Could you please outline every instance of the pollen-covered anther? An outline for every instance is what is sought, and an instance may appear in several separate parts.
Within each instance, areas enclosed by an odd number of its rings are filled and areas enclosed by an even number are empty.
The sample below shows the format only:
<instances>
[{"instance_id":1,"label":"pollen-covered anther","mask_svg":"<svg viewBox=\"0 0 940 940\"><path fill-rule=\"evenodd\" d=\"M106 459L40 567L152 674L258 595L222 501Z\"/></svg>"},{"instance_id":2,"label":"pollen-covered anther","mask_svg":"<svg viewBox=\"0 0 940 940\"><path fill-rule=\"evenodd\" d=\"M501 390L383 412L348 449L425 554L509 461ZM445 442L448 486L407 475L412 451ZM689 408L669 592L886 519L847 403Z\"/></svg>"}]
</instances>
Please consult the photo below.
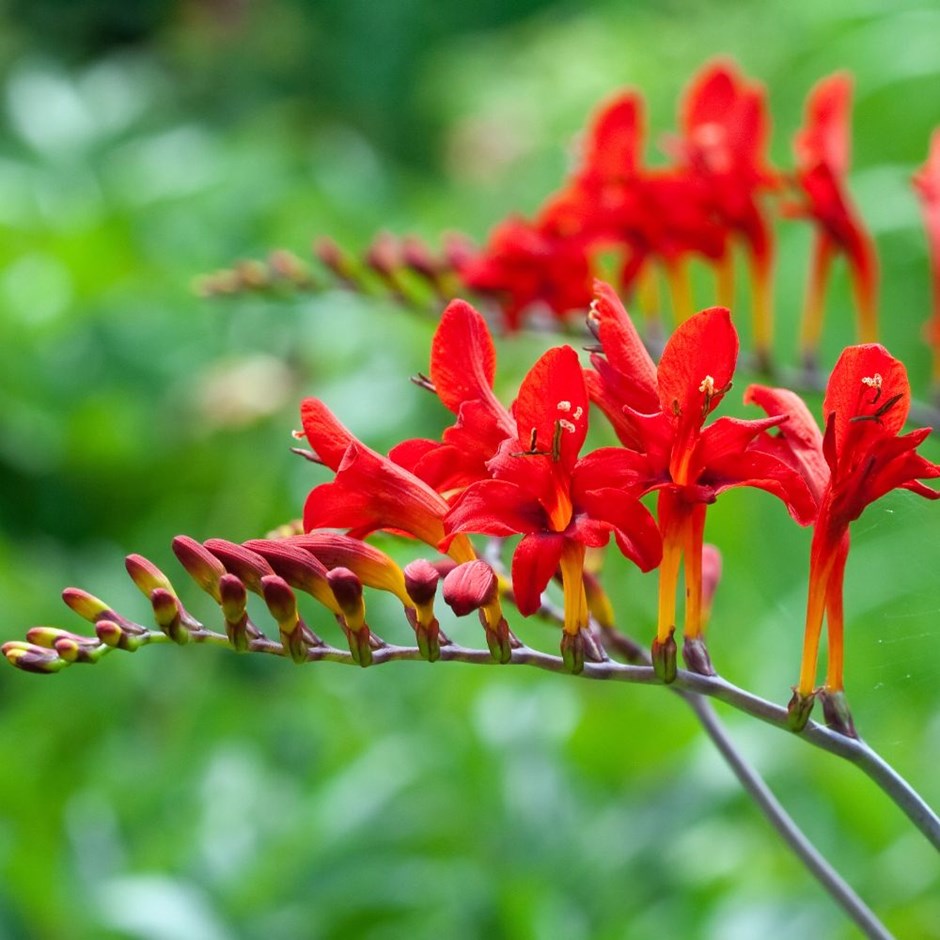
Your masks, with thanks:
<instances>
[{"instance_id":1,"label":"pollen-covered anther","mask_svg":"<svg viewBox=\"0 0 940 940\"><path fill-rule=\"evenodd\" d=\"M562 429L568 432L573 433L576 431L576 427L574 423L565 419L559 419L558 424Z\"/></svg>"},{"instance_id":2,"label":"pollen-covered anther","mask_svg":"<svg viewBox=\"0 0 940 940\"><path fill-rule=\"evenodd\" d=\"M564 412L570 412L572 408L571 402L566 400L562 400L557 403L557 410Z\"/></svg>"},{"instance_id":3,"label":"pollen-covered anther","mask_svg":"<svg viewBox=\"0 0 940 940\"><path fill-rule=\"evenodd\" d=\"M861 380L862 384L870 388L881 390L883 380L880 373L876 373L872 376L868 377L863 377Z\"/></svg>"},{"instance_id":4,"label":"pollen-covered anther","mask_svg":"<svg viewBox=\"0 0 940 940\"><path fill-rule=\"evenodd\" d=\"M576 421L580 420L583 415L583 409L580 405L573 411L572 418Z\"/></svg>"},{"instance_id":5,"label":"pollen-covered anther","mask_svg":"<svg viewBox=\"0 0 940 940\"><path fill-rule=\"evenodd\" d=\"M304 440L306 437L306 431L302 430L293 429L291 432L291 436L296 440Z\"/></svg>"},{"instance_id":6,"label":"pollen-covered anther","mask_svg":"<svg viewBox=\"0 0 940 940\"><path fill-rule=\"evenodd\" d=\"M710 375L707 374L697 389L708 397L710 397L714 395L716 391L714 378Z\"/></svg>"}]
</instances>

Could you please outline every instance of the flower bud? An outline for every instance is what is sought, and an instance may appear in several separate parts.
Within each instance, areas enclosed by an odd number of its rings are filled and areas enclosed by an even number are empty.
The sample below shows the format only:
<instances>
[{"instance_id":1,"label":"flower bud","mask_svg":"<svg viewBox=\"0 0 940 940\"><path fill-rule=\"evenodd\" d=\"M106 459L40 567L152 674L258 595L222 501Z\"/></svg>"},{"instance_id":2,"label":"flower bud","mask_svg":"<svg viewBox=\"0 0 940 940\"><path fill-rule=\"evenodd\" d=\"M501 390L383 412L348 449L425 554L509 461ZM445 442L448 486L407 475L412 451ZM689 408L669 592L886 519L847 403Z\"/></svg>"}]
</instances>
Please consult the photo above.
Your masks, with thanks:
<instances>
[{"instance_id":1,"label":"flower bud","mask_svg":"<svg viewBox=\"0 0 940 940\"><path fill-rule=\"evenodd\" d=\"M219 585L219 580L226 573L225 568L216 557L195 540L187 536L177 536L172 543L172 548L178 560L190 576L200 587L214 598L216 602L220 602Z\"/></svg>"},{"instance_id":2,"label":"flower bud","mask_svg":"<svg viewBox=\"0 0 940 940\"><path fill-rule=\"evenodd\" d=\"M0 650L11 665L28 672L39 674L49 674L57 672L69 665L67 661L59 657L57 653L46 648L20 641L11 641L3 644Z\"/></svg>"},{"instance_id":3,"label":"flower bud","mask_svg":"<svg viewBox=\"0 0 940 940\"><path fill-rule=\"evenodd\" d=\"M158 587L151 592L150 598L156 622L164 634L179 645L184 645L189 642L191 632L182 624L182 610L178 600L174 594L164 589Z\"/></svg>"},{"instance_id":4,"label":"flower bud","mask_svg":"<svg viewBox=\"0 0 940 940\"><path fill-rule=\"evenodd\" d=\"M257 539L244 543L243 548L257 554L269 564L275 573L286 581L291 587L309 594L335 614L341 612L327 580L327 568L308 552L295 544L293 539L272 540L266 539Z\"/></svg>"},{"instance_id":5,"label":"flower bud","mask_svg":"<svg viewBox=\"0 0 940 940\"><path fill-rule=\"evenodd\" d=\"M141 592L149 598L154 590L161 589L175 597L176 593L171 583L164 573L152 562L138 554L130 554L125 559L125 566L130 577Z\"/></svg>"},{"instance_id":6,"label":"flower bud","mask_svg":"<svg viewBox=\"0 0 940 940\"><path fill-rule=\"evenodd\" d=\"M70 587L63 590L62 595L63 601L82 618L94 624L100 618L112 613L110 607L100 599L79 588Z\"/></svg>"},{"instance_id":7,"label":"flower bud","mask_svg":"<svg viewBox=\"0 0 940 940\"><path fill-rule=\"evenodd\" d=\"M48 649L54 649L57 641L61 639L66 638L80 643L85 642L97 645L95 640L62 629L46 626L34 626L26 632L26 641L30 644Z\"/></svg>"},{"instance_id":8,"label":"flower bud","mask_svg":"<svg viewBox=\"0 0 940 940\"><path fill-rule=\"evenodd\" d=\"M295 663L302 663L307 661L307 647L297 609L296 597L292 589L284 579L273 574L262 577L260 583L263 596L270 612L277 622L282 644Z\"/></svg>"},{"instance_id":9,"label":"flower bud","mask_svg":"<svg viewBox=\"0 0 940 940\"><path fill-rule=\"evenodd\" d=\"M714 597L721 579L722 571L722 555L716 546L706 542L702 549L702 592L701 623L703 632L709 621Z\"/></svg>"},{"instance_id":10,"label":"flower bud","mask_svg":"<svg viewBox=\"0 0 940 940\"><path fill-rule=\"evenodd\" d=\"M123 625L109 619L103 618L96 622L95 629L98 639L104 644L110 647L132 652L136 651L143 643L142 639L124 629Z\"/></svg>"},{"instance_id":11,"label":"flower bud","mask_svg":"<svg viewBox=\"0 0 940 940\"><path fill-rule=\"evenodd\" d=\"M260 555L235 543L223 539L213 538L205 541L202 546L218 559L229 573L235 574L243 581L247 588L259 594L263 594L262 579L276 574L269 563Z\"/></svg>"},{"instance_id":12,"label":"flower bud","mask_svg":"<svg viewBox=\"0 0 940 940\"><path fill-rule=\"evenodd\" d=\"M704 638L700 635L693 637L684 637L682 656L686 666L691 671L704 676L713 676L717 674L711 661Z\"/></svg>"},{"instance_id":13,"label":"flower bud","mask_svg":"<svg viewBox=\"0 0 940 940\"><path fill-rule=\"evenodd\" d=\"M231 644L238 652L245 652L249 646L249 625L246 612L247 598L247 592L243 583L237 576L226 573L219 578L218 586L220 597L220 604L226 624L226 633Z\"/></svg>"},{"instance_id":14,"label":"flower bud","mask_svg":"<svg viewBox=\"0 0 940 940\"><path fill-rule=\"evenodd\" d=\"M365 606L363 598L362 583L356 574L348 568L338 567L328 572L328 581L343 612L339 620L344 629L352 656L355 662L364 667L371 664L373 648L375 641L365 620Z\"/></svg>"},{"instance_id":15,"label":"flower bud","mask_svg":"<svg viewBox=\"0 0 940 940\"><path fill-rule=\"evenodd\" d=\"M508 663L511 659L513 646L519 644L512 635L502 614L499 596L498 578L490 565L481 559L457 565L447 574L443 582L443 593L445 601L459 618L479 609L480 619L486 632L487 643L491 654L497 662Z\"/></svg>"},{"instance_id":16,"label":"flower bud","mask_svg":"<svg viewBox=\"0 0 940 940\"><path fill-rule=\"evenodd\" d=\"M54 648L59 657L69 664L76 663L92 664L98 661L103 653L107 651L108 647L103 645L95 638L78 638L70 636L64 636L55 641Z\"/></svg>"},{"instance_id":17,"label":"flower bud","mask_svg":"<svg viewBox=\"0 0 940 940\"><path fill-rule=\"evenodd\" d=\"M406 608L409 620L414 628L419 649L424 657L430 662L437 661L440 657L441 634L438 621L434 614L433 602L441 575L431 563L424 559L419 559L407 565L403 571L407 592L415 604L414 608Z\"/></svg>"}]
</instances>

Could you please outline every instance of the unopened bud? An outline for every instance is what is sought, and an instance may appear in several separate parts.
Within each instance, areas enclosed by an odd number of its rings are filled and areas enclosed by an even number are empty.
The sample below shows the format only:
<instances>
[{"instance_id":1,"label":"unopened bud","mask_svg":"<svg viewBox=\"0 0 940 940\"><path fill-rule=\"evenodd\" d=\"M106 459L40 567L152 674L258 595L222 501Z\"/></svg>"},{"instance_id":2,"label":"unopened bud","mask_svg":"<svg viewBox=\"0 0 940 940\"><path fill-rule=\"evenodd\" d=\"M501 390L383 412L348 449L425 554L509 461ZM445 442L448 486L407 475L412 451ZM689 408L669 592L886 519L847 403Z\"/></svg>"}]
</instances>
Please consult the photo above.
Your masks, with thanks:
<instances>
[{"instance_id":1,"label":"unopened bud","mask_svg":"<svg viewBox=\"0 0 940 940\"><path fill-rule=\"evenodd\" d=\"M95 640L62 629L46 626L35 626L26 631L26 641L30 644L48 649L54 649L57 641L64 638L79 642L97 643Z\"/></svg>"},{"instance_id":2,"label":"unopened bud","mask_svg":"<svg viewBox=\"0 0 940 940\"><path fill-rule=\"evenodd\" d=\"M187 536L177 536L172 543L172 548L179 562L195 582L215 599L217 603L220 602L219 585L220 578L226 573L225 568L215 556L194 539Z\"/></svg>"},{"instance_id":3,"label":"unopened bud","mask_svg":"<svg viewBox=\"0 0 940 940\"><path fill-rule=\"evenodd\" d=\"M476 560L457 565L445 576L442 587L444 599L458 617L462 617L498 600L498 579L491 566L486 561Z\"/></svg>"},{"instance_id":4,"label":"unopened bud","mask_svg":"<svg viewBox=\"0 0 940 940\"><path fill-rule=\"evenodd\" d=\"M419 649L424 657L432 663L440 658L441 635L438 621L434 614L433 603L441 573L426 559L419 559L405 566L404 574L407 593L415 604L415 608L405 608L409 620L414 628Z\"/></svg>"},{"instance_id":5,"label":"unopened bud","mask_svg":"<svg viewBox=\"0 0 940 940\"><path fill-rule=\"evenodd\" d=\"M295 543L293 539L274 540L262 539L246 542L243 548L261 557L271 566L272 572L283 578L291 587L308 593L334 613L340 613L336 600L327 580L327 569L320 561Z\"/></svg>"},{"instance_id":6,"label":"unopened bud","mask_svg":"<svg viewBox=\"0 0 940 940\"><path fill-rule=\"evenodd\" d=\"M216 557L229 572L237 575L245 584L248 589L260 594L263 593L262 579L276 574L269 563L260 555L242 546L223 539L213 538L203 543L203 547Z\"/></svg>"},{"instance_id":7,"label":"unopened bud","mask_svg":"<svg viewBox=\"0 0 940 940\"><path fill-rule=\"evenodd\" d=\"M17 641L11 641L3 644L0 650L11 665L25 671L38 674L49 674L57 672L69 665L67 661L60 658L57 653L48 649L28 643Z\"/></svg>"},{"instance_id":8,"label":"unopened bud","mask_svg":"<svg viewBox=\"0 0 940 940\"><path fill-rule=\"evenodd\" d=\"M375 237L366 254L366 263L377 273L387 279L393 277L396 271L401 265L401 259L397 240L389 232L381 232Z\"/></svg>"},{"instance_id":9,"label":"unopened bud","mask_svg":"<svg viewBox=\"0 0 940 940\"><path fill-rule=\"evenodd\" d=\"M95 624L95 630L99 640L107 646L133 652L137 650L142 644L142 639L124 629L122 625L112 620L102 619Z\"/></svg>"},{"instance_id":10,"label":"unopened bud","mask_svg":"<svg viewBox=\"0 0 940 940\"><path fill-rule=\"evenodd\" d=\"M312 247L314 255L338 278L343 281L352 282L353 278L352 266L347 255L335 241L325 236L316 238Z\"/></svg>"},{"instance_id":11,"label":"unopened bud","mask_svg":"<svg viewBox=\"0 0 940 940\"><path fill-rule=\"evenodd\" d=\"M103 653L109 648L99 643L97 639L85 638L62 637L55 642L54 647L60 658L69 663L81 663L92 664L98 661Z\"/></svg>"},{"instance_id":12,"label":"unopened bud","mask_svg":"<svg viewBox=\"0 0 940 940\"><path fill-rule=\"evenodd\" d=\"M404 569L404 573L407 593L417 606L427 606L433 604L441 574L427 559L418 559L408 564Z\"/></svg>"},{"instance_id":13,"label":"unopened bud","mask_svg":"<svg viewBox=\"0 0 940 940\"><path fill-rule=\"evenodd\" d=\"M311 284L311 278L307 267L298 256L284 249L276 249L269 254L268 263L270 272L277 278L291 282L292 284L306 286Z\"/></svg>"},{"instance_id":14,"label":"unopened bud","mask_svg":"<svg viewBox=\"0 0 940 940\"><path fill-rule=\"evenodd\" d=\"M94 624L98 619L111 613L111 609L106 603L82 589L69 587L63 590L62 595L63 601L82 618Z\"/></svg>"},{"instance_id":15,"label":"unopened bud","mask_svg":"<svg viewBox=\"0 0 940 940\"><path fill-rule=\"evenodd\" d=\"M340 621L344 629L352 656L355 662L364 667L371 664L373 647L377 644L365 620L365 608L361 579L349 568L337 567L328 572L328 580L343 613Z\"/></svg>"},{"instance_id":16,"label":"unopened bud","mask_svg":"<svg viewBox=\"0 0 940 940\"><path fill-rule=\"evenodd\" d=\"M283 578L272 574L261 579L262 594L270 612L277 622L282 644L296 664L307 661L307 647L297 609L296 597L292 589Z\"/></svg>"},{"instance_id":17,"label":"unopened bud","mask_svg":"<svg viewBox=\"0 0 940 940\"><path fill-rule=\"evenodd\" d=\"M154 564L143 556L136 554L130 554L125 559L125 566L130 577L141 592L149 598L154 590L160 589L175 596L176 592L166 575Z\"/></svg>"},{"instance_id":18,"label":"unopened bud","mask_svg":"<svg viewBox=\"0 0 940 940\"><path fill-rule=\"evenodd\" d=\"M161 588L156 588L151 592L150 597L156 623L169 638L179 645L184 645L189 642L191 632L182 624L182 609L176 596L168 591Z\"/></svg>"},{"instance_id":19,"label":"unopened bud","mask_svg":"<svg viewBox=\"0 0 940 940\"><path fill-rule=\"evenodd\" d=\"M268 269L263 263L255 259L246 259L236 263L234 270L239 286L249 290L258 290L268 287L270 283Z\"/></svg>"},{"instance_id":20,"label":"unopened bud","mask_svg":"<svg viewBox=\"0 0 940 940\"><path fill-rule=\"evenodd\" d=\"M439 285L442 266L440 261L433 256L424 242L414 236L406 236L402 242L401 249L403 262L412 270L423 277L436 287Z\"/></svg>"},{"instance_id":21,"label":"unopened bud","mask_svg":"<svg viewBox=\"0 0 940 940\"><path fill-rule=\"evenodd\" d=\"M511 660L512 650L519 643L510 631L502 613L499 597L499 581L491 566L486 561L476 560L457 565L445 577L443 583L443 593L445 601L458 617L479 609L480 620L484 627L488 646L493 657L497 662L507 663Z\"/></svg>"},{"instance_id":22,"label":"unopened bud","mask_svg":"<svg viewBox=\"0 0 940 940\"><path fill-rule=\"evenodd\" d=\"M237 576L225 573L219 580L218 585L220 596L220 604L226 624L226 633L231 644L238 652L245 652L249 646L249 637L248 620L246 611L247 599L247 592L243 583Z\"/></svg>"}]
</instances>

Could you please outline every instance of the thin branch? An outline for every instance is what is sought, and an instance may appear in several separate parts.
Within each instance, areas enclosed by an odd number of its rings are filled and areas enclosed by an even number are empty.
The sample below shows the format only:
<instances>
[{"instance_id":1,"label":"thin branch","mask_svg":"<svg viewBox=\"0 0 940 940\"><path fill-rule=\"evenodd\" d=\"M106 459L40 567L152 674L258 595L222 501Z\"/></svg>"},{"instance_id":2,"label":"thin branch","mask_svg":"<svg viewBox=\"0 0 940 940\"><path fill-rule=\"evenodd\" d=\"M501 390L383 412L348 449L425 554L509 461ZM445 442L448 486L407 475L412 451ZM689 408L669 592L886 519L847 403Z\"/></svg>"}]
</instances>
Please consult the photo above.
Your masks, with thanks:
<instances>
[{"instance_id":1,"label":"thin branch","mask_svg":"<svg viewBox=\"0 0 940 940\"><path fill-rule=\"evenodd\" d=\"M940 850L940 818L913 787L889 764L861 740L846 737L814 721L810 721L799 737L816 747L842 758L859 767L905 814L934 847ZM712 697L725 702L736 709L791 734L787 721L786 709L736 686L717 676L709 677L678 669L676 680L668 687L675 691ZM606 662L586 662L580 678L597 681L614 681L642 685L663 685L651 666ZM523 645L513 650L509 664L530 666L548 672L570 675L561 657L542 652ZM463 647L451 642L440 647L440 659L486 666L498 666L488 650ZM420 648L384 644L372 653L372 666L395 661L425 661ZM308 647L307 662L330 661L348 665L356 664L350 652L327 645ZM255 638L248 643L248 651L283 656L288 655L281 644L268 638ZM231 647L227 636L202 628L189 630L193 642ZM142 633L134 639L139 645L169 641L165 634L141 627Z\"/></svg>"}]
</instances>

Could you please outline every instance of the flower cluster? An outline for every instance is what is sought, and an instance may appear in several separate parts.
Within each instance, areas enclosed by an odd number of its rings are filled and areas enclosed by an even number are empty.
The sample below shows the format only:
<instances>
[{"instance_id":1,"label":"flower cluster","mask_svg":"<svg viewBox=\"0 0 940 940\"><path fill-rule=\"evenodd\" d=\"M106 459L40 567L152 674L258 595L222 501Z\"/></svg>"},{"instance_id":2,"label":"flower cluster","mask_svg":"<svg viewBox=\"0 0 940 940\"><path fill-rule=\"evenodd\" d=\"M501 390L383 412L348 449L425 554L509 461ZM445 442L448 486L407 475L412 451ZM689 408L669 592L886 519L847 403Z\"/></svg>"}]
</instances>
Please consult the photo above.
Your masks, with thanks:
<instances>
[{"instance_id":1,"label":"flower cluster","mask_svg":"<svg viewBox=\"0 0 940 940\"><path fill-rule=\"evenodd\" d=\"M379 529L407 534L448 555L458 567L478 572L465 583L477 592L481 564L469 535L521 538L514 547L507 590L523 617L538 612L550 581L559 581L565 598L561 650L568 668L578 672L597 650L590 633L609 605L593 578L585 575L585 556L611 542L644 572L659 567L659 618L651 659L661 680L671 682L676 676L676 597L681 570L685 583L684 660L692 671L715 674L705 645L704 534L707 508L727 488L752 485L779 498L797 523L814 526L804 661L791 709L795 728L804 726L815 696L816 656L823 614L828 615L830 659L823 699L831 723L850 734L852 728L842 693L842 582L850 524L870 502L898 486L932 498L939 496L918 480L940 476L940 468L915 453L928 428L900 436L911 398L903 366L876 343L848 348L836 366L824 400L825 438L796 393L752 385L745 398L767 412L761 419L709 418L731 388L739 342L727 308L714 307L692 315L674 331L656 366L613 288L599 281L587 321L598 342L585 369L572 346L551 348L531 367L509 409L494 396L495 350L485 319L470 305L456 300L445 309L433 342L429 376L419 378L457 418L439 440L415 439L402 442L385 458L356 439L320 400L306 399L300 412L311 456L336 472L332 481L313 488L306 502L303 528L341 527L359 539ZM607 418L620 444L583 453L592 405ZM494 655L507 661L513 642L498 607L483 619ZM656 491L656 520L640 498Z\"/></svg>"},{"instance_id":2,"label":"flower cluster","mask_svg":"<svg viewBox=\"0 0 940 940\"><path fill-rule=\"evenodd\" d=\"M833 256L843 253L848 263L863 342L877 339L876 302L878 275L873 243L852 205L845 182L849 162L851 81L841 73L820 81L807 98L804 127L794 136L795 170L787 174L772 167L767 160L770 120L764 88L724 60L708 64L693 78L679 106L679 132L663 143L672 165L657 167L644 166L645 118L643 97L636 91L624 91L602 106L586 131L581 160L561 191L552 196L530 221L514 217L498 225L483 250L467 256L457 268L465 286L499 298L509 329L518 327L523 312L538 303L560 317L587 304L602 254L617 254L621 291L636 291L641 304L656 293L655 267L660 267L667 277L677 321L685 320L694 310L686 263L692 256L702 259L716 271L718 303L734 307L733 246L742 247L750 276L755 355L767 363L772 347L772 281L775 245L767 194L783 194L782 214L811 220L816 233L802 332L803 356L812 363L820 337L826 281Z\"/></svg>"}]
</instances>

